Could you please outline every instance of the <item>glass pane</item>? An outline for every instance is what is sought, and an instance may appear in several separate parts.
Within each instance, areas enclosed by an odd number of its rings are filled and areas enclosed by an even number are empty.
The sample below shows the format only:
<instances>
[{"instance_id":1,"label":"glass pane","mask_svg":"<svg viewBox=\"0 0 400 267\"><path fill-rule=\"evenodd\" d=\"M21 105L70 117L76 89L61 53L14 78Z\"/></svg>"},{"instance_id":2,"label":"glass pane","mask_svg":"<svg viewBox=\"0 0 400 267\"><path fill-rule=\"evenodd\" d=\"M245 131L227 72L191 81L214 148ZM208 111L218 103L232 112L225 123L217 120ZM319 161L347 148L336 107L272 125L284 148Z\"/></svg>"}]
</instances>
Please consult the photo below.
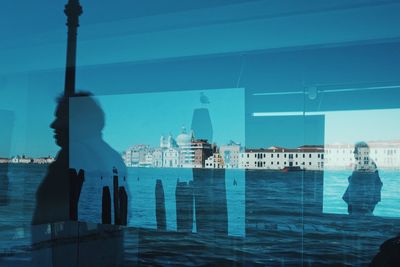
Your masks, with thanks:
<instances>
[{"instance_id":1,"label":"glass pane","mask_svg":"<svg viewBox=\"0 0 400 267\"><path fill-rule=\"evenodd\" d=\"M397 251L400 205L398 180L400 160L398 119L399 115L399 46L400 3L390 0L282 1L238 0L166 1L80 1L84 11L79 20L76 61L76 81L67 77L67 82L75 82L77 94L64 98L67 32L64 4L77 0L31 2L14 0L0 8L0 20L3 26L0 57L0 266L180 266L234 266L339 265L360 266L398 259L389 251Z\"/></svg>"},{"instance_id":2,"label":"glass pane","mask_svg":"<svg viewBox=\"0 0 400 267\"><path fill-rule=\"evenodd\" d=\"M397 48L400 44L377 44L327 49L316 58L313 53L309 53L309 71L305 74L308 81L305 93L305 116L321 116L324 120L324 139L323 180L323 212L305 217L304 227L305 239L305 248L311 261L322 248L315 246L316 240L324 234L324 245L329 244L332 254L324 252L326 261L333 262L338 252L343 255L342 263L352 265L367 265L375 255L380 245L387 239L396 237L398 230L393 226L398 224L400 202L398 191L398 175L400 164L398 156L399 144L398 137L400 132L398 127L399 89L398 77L394 70L399 68ZM377 263L391 256L381 254L374 259Z\"/></svg>"}]
</instances>

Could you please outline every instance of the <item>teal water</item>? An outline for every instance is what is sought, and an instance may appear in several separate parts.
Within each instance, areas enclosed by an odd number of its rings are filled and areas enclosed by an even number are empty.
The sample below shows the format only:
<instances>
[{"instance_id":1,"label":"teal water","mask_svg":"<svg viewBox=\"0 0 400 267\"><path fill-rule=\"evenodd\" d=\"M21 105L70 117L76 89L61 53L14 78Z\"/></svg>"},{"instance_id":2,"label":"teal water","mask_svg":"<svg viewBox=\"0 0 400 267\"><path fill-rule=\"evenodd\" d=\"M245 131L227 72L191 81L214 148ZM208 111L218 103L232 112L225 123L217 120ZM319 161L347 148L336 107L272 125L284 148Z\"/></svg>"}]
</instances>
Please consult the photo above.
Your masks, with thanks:
<instances>
[{"instance_id":1,"label":"teal water","mask_svg":"<svg viewBox=\"0 0 400 267\"><path fill-rule=\"evenodd\" d=\"M142 250L141 260L153 265L154 255L158 255L159 264L181 264L179 255L186 259L196 255L203 255L195 262L200 264L209 261L213 262L216 258L237 260L265 265L282 265L301 262L312 262L316 264L339 263L362 266L368 263L375 254L382 242L400 231L396 218L400 213L398 181L399 173L394 171L380 171L380 176L383 183L382 192L382 201L378 204L372 217L356 218L347 215L347 208L342 196L348 184L347 179L351 172L345 171L304 172L288 172L226 170L224 176L214 177L218 188L198 180L197 186L204 192L213 191L203 206L195 202L195 207L202 209L207 213L209 208L214 208L213 215L222 218L226 217L227 225L223 224L223 220L215 220L211 225L216 231L221 230L219 235L199 235L198 226L201 220L194 215L192 236L175 235L177 227L175 190L178 178L180 182L193 180L193 171L189 169L170 169L128 168L127 184L130 192L129 206L130 216L128 226L143 228L153 232L156 228L155 193L156 179L162 179L165 201L167 232L161 235L156 230L139 243ZM0 230L1 250L6 251L11 248L29 246L30 238L29 227L35 203L35 191L47 171L46 165L0 165L1 182L0 193ZM83 191L80 201L93 210L81 216L87 220L97 222L101 206L99 189L102 184L100 180L97 188ZM124 244L135 247L137 243L137 236L127 233ZM216 210L212 203L219 203ZM226 202L226 208L219 204Z\"/></svg>"},{"instance_id":2,"label":"teal water","mask_svg":"<svg viewBox=\"0 0 400 267\"><path fill-rule=\"evenodd\" d=\"M129 201L130 215L129 225L139 227L156 228L155 215L155 184L157 179L161 179L164 187L167 224L167 229L176 231L176 207L175 192L177 180L183 182L193 180L192 169L170 169L164 168L160 169L148 168L128 168L128 175L127 182L131 196ZM0 198L1 224L30 224L31 217L35 202L35 191L47 171L47 165L33 165L11 164L6 171L6 165L0 164L1 179L2 179L0 190L2 198ZM244 236L245 232L246 179L246 172L242 170L226 170L225 175L226 196L228 223L228 234L235 236ZM324 213L347 214L347 207L342 197L348 185L348 176L352 173L348 171L328 171L323 172L323 190L322 205ZM374 215L384 217L400 217L400 172L383 170L379 172L383 185L381 193L382 200L375 208ZM290 179L283 173L276 172L275 176L279 176L282 178L272 182L282 189L282 185L279 180ZM254 171L259 179L266 179L263 171ZM99 203L91 206L94 210L100 208ZM97 222L99 218L87 218ZM96 198L92 198L91 202L97 202ZM83 195L82 202L86 201ZM195 225L192 231L196 232ZM267 196L256 196L261 197L269 198ZM5 204L2 199L7 199ZM285 183L286 186L291 183Z\"/></svg>"},{"instance_id":3,"label":"teal water","mask_svg":"<svg viewBox=\"0 0 400 267\"><path fill-rule=\"evenodd\" d=\"M351 175L351 171L337 171L329 170L324 172L324 184L323 207L323 213L347 214L347 204L341 199L348 185L348 177ZM389 217L400 217L400 171L394 171L380 170L379 175L383 184L381 192L381 201L376 206L374 212L374 216Z\"/></svg>"}]
</instances>

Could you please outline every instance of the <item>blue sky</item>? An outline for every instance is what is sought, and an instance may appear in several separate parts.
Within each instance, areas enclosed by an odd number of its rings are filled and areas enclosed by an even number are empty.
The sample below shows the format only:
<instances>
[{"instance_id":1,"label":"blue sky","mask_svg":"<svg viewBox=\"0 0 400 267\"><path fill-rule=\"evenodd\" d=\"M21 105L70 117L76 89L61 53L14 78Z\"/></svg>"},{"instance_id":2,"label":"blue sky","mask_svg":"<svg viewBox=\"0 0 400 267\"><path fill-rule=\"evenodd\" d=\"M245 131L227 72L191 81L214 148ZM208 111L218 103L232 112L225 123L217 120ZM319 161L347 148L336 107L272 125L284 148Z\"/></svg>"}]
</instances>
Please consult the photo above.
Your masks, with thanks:
<instances>
[{"instance_id":1,"label":"blue sky","mask_svg":"<svg viewBox=\"0 0 400 267\"><path fill-rule=\"evenodd\" d=\"M228 89L156 93L121 95L101 96L97 98L103 109L106 115L106 126L103 132L104 140L120 152L135 144L147 144L158 148L161 135L168 136L169 132L175 137L181 133L181 128L184 126L189 134L194 109L208 107L212 123L213 131L213 141L220 145L228 143L231 140L244 144L245 139L244 134L245 120L244 105L244 90L239 88ZM210 99L210 104L204 105L199 102L201 91Z\"/></svg>"}]
</instances>

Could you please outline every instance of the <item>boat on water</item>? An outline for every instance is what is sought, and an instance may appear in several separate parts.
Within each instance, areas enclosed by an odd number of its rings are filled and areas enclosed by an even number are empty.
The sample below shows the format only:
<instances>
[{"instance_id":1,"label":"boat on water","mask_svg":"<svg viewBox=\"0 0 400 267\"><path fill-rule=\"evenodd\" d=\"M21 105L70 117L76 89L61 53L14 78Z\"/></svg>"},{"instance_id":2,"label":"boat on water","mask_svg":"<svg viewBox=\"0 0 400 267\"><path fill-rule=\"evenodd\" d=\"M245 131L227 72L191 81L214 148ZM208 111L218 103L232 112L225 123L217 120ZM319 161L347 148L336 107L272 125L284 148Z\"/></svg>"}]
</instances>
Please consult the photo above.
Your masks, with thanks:
<instances>
[{"instance_id":1,"label":"boat on water","mask_svg":"<svg viewBox=\"0 0 400 267\"><path fill-rule=\"evenodd\" d=\"M283 168L282 171L283 172L290 172L297 171L301 171L303 170L299 167L301 166L287 166Z\"/></svg>"}]
</instances>

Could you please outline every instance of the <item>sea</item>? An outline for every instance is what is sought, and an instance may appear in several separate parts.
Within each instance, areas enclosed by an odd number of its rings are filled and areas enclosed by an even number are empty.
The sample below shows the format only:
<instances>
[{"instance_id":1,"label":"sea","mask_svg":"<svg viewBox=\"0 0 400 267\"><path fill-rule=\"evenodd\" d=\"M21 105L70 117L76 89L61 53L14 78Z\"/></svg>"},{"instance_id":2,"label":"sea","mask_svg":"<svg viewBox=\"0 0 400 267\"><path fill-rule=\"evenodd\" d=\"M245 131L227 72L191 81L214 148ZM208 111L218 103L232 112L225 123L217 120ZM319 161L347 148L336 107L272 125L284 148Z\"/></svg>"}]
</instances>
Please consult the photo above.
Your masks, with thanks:
<instances>
[{"instance_id":1,"label":"sea","mask_svg":"<svg viewBox=\"0 0 400 267\"><path fill-rule=\"evenodd\" d=\"M145 265L175 266L180 265L204 265L217 262L222 265L277 266L305 265L310 266L325 264L349 266L365 266L379 250L379 246L386 240L400 233L400 171L380 170L379 174L382 182L381 200L376 206L372 216L352 216L347 213L347 206L342 197L348 185L348 178L352 171L338 170L288 172L261 170L245 170L231 169L214 171L210 170L205 171L179 168L127 168L126 184L129 192L128 207L128 226L125 237L127 258ZM14 256L30 246L30 233L29 229L35 204L35 196L36 190L46 173L48 165L24 164L0 164L0 259L12 254ZM182 236L177 222L182 213L177 209L177 183L186 183L193 191L193 197L188 198L193 208L189 232ZM157 180L162 182L163 194L162 198L165 212L165 229L158 229L157 218L156 188ZM82 195L80 202L87 203L95 210L101 210L101 187L99 181L99 187L89 194ZM99 222L98 212L93 212L93 218L85 216L85 221ZM130 237L129 232L136 233L139 228L142 234L138 241L137 235ZM136 249L131 246L141 247Z\"/></svg>"}]
</instances>

